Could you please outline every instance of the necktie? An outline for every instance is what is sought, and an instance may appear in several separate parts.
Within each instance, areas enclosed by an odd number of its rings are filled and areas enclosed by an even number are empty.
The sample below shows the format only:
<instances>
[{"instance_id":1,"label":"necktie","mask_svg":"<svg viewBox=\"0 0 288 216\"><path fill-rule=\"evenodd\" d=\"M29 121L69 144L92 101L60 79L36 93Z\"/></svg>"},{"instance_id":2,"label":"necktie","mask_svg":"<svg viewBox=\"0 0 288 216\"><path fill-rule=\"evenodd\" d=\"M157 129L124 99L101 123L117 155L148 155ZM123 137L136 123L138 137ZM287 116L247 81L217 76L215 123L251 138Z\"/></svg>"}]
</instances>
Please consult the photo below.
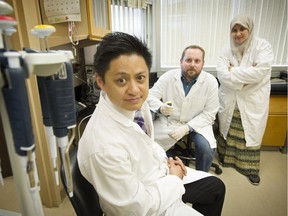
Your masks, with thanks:
<instances>
[{"instance_id":1,"label":"necktie","mask_svg":"<svg viewBox=\"0 0 288 216\"><path fill-rule=\"evenodd\" d=\"M137 110L135 114L134 121L135 122L139 125L144 132L146 132L145 123L144 124L144 119L141 114L141 111L139 110Z\"/></svg>"}]
</instances>

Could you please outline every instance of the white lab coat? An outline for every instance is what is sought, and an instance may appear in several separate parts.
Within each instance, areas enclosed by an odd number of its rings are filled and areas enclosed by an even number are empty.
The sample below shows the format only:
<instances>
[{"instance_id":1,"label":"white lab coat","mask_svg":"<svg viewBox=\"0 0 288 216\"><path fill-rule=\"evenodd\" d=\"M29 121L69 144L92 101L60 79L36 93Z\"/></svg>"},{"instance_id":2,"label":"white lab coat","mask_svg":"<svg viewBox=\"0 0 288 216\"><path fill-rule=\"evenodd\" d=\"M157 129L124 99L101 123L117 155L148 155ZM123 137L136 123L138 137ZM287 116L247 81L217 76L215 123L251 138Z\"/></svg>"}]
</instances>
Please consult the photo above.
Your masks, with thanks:
<instances>
[{"instance_id":1,"label":"white lab coat","mask_svg":"<svg viewBox=\"0 0 288 216\"><path fill-rule=\"evenodd\" d=\"M219 59L217 66L217 75L220 82L219 94L220 102L219 116L220 126L220 132L226 140L236 102L241 114L241 118L245 134L246 146L257 146L261 144L265 130L268 116L270 92L271 86L270 80L271 74L271 67L273 59L273 53L270 43L263 39L254 37L249 48L243 57L240 66L229 48L225 49ZM228 72L228 67L230 63L233 65L232 71Z\"/></svg>"},{"instance_id":2,"label":"white lab coat","mask_svg":"<svg viewBox=\"0 0 288 216\"><path fill-rule=\"evenodd\" d=\"M147 103L144 103L141 111L144 118L147 134L145 134L139 126L133 122L133 114L123 113L110 102L104 92L101 92L100 101L91 117L79 142L78 157L79 166L82 174L94 187L99 194L101 208L107 216L128 216L133 215L138 216L151 215L202 215L182 202L181 198L185 190L182 180L174 175L166 175L169 171L167 165L166 154L158 144L154 142L153 135L153 127L151 115ZM206 175L206 173L193 170L193 175L200 178L211 175Z\"/></svg>"},{"instance_id":3,"label":"white lab coat","mask_svg":"<svg viewBox=\"0 0 288 216\"><path fill-rule=\"evenodd\" d=\"M149 106L152 111L157 111L163 103L161 102L171 101L174 109L172 115L168 117L161 115L154 121L155 137L155 141L161 145L166 150L172 147L176 142L175 140L169 137L168 133L180 126L180 125L187 124L191 127L198 133L204 136L208 141L211 147L212 148L216 148L216 142L213 131L214 120L219 108L218 89L218 82L214 76L202 70L196 82L192 87L186 97L181 80L181 69L174 69L167 72L160 76L158 80L150 90L149 92L148 101Z\"/></svg>"}]
</instances>

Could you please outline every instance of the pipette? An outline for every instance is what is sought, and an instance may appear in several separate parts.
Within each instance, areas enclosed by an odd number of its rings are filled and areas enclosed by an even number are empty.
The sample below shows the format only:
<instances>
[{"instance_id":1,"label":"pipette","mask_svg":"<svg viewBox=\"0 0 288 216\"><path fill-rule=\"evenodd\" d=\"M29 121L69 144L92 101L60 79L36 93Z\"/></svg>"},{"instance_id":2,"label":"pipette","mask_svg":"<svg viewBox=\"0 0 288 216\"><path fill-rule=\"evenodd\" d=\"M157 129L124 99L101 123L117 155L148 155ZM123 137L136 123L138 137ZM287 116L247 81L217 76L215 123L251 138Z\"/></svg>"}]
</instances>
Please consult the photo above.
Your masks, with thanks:
<instances>
[{"instance_id":1,"label":"pipette","mask_svg":"<svg viewBox=\"0 0 288 216\"><path fill-rule=\"evenodd\" d=\"M53 133L53 131L50 113L49 108L49 104L47 94L45 87L45 84L44 77L37 76L38 88L40 96L41 107L42 111L43 123L44 124L46 129L46 133L50 147L51 160L52 160L54 174L56 185L59 185L59 179L57 161L57 148L56 139ZM40 44L42 52L50 50L49 49L47 40L47 37L51 35L52 33L56 31L54 27L50 25L36 25L31 31L32 34L40 38Z\"/></svg>"},{"instance_id":2,"label":"pipette","mask_svg":"<svg viewBox=\"0 0 288 216\"><path fill-rule=\"evenodd\" d=\"M14 18L7 16L0 16L0 29L1 37L2 37L0 41L0 47L3 48L7 48L3 45L5 44L5 40L6 36L5 37L4 31L10 27L14 26L18 23L17 22Z\"/></svg>"},{"instance_id":3,"label":"pipette","mask_svg":"<svg viewBox=\"0 0 288 216\"><path fill-rule=\"evenodd\" d=\"M68 135L69 129L76 127L76 111L74 102L75 100L73 84L73 70L71 62L66 62L60 70L52 77L47 77L45 80L45 84L47 91L48 100L54 134L56 138L58 146L60 150L62 161L64 163L64 167L66 179L67 184L71 186L68 189L70 193L69 195L73 197L73 187L70 168L70 161L69 156L66 155L66 151L69 147ZM72 130L72 136L70 140L75 138L75 130Z\"/></svg>"},{"instance_id":4,"label":"pipette","mask_svg":"<svg viewBox=\"0 0 288 216\"><path fill-rule=\"evenodd\" d=\"M9 40L11 35L16 32L16 28L12 27L10 27L8 28L3 31L4 45L5 50L7 50L7 52L10 48L10 40Z\"/></svg>"},{"instance_id":5,"label":"pipette","mask_svg":"<svg viewBox=\"0 0 288 216\"><path fill-rule=\"evenodd\" d=\"M1 102L0 109L3 122L5 126L4 131L10 160L13 171L13 175L18 194L20 205L23 215L36 215L40 216L44 214L43 212L41 200L39 194L39 182L35 158L35 146L28 97L26 87L26 80L29 75L25 63L18 52L5 50L3 44L4 34L9 35L8 31L4 32L18 23L14 18L5 16L0 16L0 29L1 33L0 44L1 81L3 79L4 83L1 83ZM2 0L0 3L0 15L11 13L13 12L12 7Z\"/></svg>"},{"instance_id":6,"label":"pipette","mask_svg":"<svg viewBox=\"0 0 288 216\"><path fill-rule=\"evenodd\" d=\"M67 61L63 63L61 67L50 76L37 76L39 91L41 95L41 104L43 116L44 124L48 126L52 126L54 134L56 138L56 142L60 150L60 154L64 168L66 181L68 185L69 196L73 196L73 187L70 168L70 158L65 156L67 147L69 149L68 129L74 128L76 125L76 113L74 101L75 101L73 82L73 68L69 58L68 57L68 51L67 54ZM41 25L34 27L31 32L42 40L45 39L46 42L44 50L49 51L48 43L47 42L47 38L50 34L54 32L53 26L45 25ZM72 130L72 140L75 136L75 130ZM55 154L56 151L51 152L51 154ZM46 121L49 117L50 122Z\"/></svg>"},{"instance_id":7,"label":"pipette","mask_svg":"<svg viewBox=\"0 0 288 216\"><path fill-rule=\"evenodd\" d=\"M15 19L7 16L0 16L0 27L1 25L0 31L2 35L3 42L1 46L7 49L7 40L5 33L6 30L11 28L16 29L13 27L17 23ZM0 2L0 15L12 13L13 11L12 7L6 3ZM1 158L0 160L0 184L3 185L4 185L4 180L3 180L1 164ZM12 35L12 32L8 31L6 34L11 33ZM1 39L0 41L2 41Z\"/></svg>"},{"instance_id":8,"label":"pipette","mask_svg":"<svg viewBox=\"0 0 288 216\"><path fill-rule=\"evenodd\" d=\"M0 1L0 15L5 15L13 13L13 8L7 3L3 1Z\"/></svg>"},{"instance_id":9,"label":"pipette","mask_svg":"<svg viewBox=\"0 0 288 216\"><path fill-rule=\"evenodd\" d=\"M48 40L48 36L49 36L56 31L55 27L51 25L36 25L31 31L32 34L39 38L40 38L40 47L42 51L49 51Z\"/></svg>"},{"instance_id":10,"label":"pipette","mask_svg":"<svg viewBox=\"0 0 288 216\"><path fill-rule=\"evenodd\" d=\"M22 156L27 156L27 167L30 167L27 170L27 174L29 178L30 186L31 190L38 186L38 177L34 171L34 167L35 162L31 155L35 154L34 150L35 150L34 138L33 134L28 97L26 90L26 86L25 79L28 78L28 73L25 69L23 61L21 61L20 54L17 52L4 52L0 59L2 67L5 68L5 73L6 79L10 81L7 86L3 88L3 94L9 117L11 125L16 153ZM15 19L11 17L4 16L0 16L1 34L3 30L13 26L17 23ZM3 39L3 33L2 36Z\"/></svg>"},{"instance_id":11,"label":"pipette","mask_svg":"<svg viewBox=\"0 0 288 216\"><path fill-rule=\"evenodd\" d=\"M4 52L1 60L1 64L5 71L6 77L9 81L7 85L2 89L6 107L10 122L16 154L19 155L20 160L23 171L21 171L27 175L26 179L28 180L29 190L31 194L31 199L34 203L34 214L38 215L42 215L43 213L42 205L39 205L39 182L35 158L35 146L30 111L25 79L28 78L28 73L25 69L26 67L18 52Z\"/></svg>"}]
</instances>

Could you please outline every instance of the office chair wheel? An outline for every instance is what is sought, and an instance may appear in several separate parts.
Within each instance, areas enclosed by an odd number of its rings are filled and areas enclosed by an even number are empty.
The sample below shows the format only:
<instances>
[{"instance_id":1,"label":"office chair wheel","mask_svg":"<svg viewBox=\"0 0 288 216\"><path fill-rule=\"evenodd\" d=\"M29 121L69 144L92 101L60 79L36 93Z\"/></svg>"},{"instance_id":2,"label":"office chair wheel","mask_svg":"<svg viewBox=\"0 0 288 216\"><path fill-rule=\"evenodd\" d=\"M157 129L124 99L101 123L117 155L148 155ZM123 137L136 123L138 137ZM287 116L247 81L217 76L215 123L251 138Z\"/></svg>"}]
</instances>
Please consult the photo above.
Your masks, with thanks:
<instances>
[{"instance_id":1,"label":"office chair wheel","mask_svg":"<svg viewBox=\"0 0 288 216\"><path fill-rule=\"evenodd\" d=\"M211 167L215 168L215 173L218 175L222 174L222 170L219 166L219 165L213 162L212 161Z\"/></svg>"},{"instance_id":2,"label":"office chair wheel","mask_svg":"<svg viewBox=\"0 0 288 216\"><path fill-rule=\"evenodd\" d=\"M219 168L215 168L215 173L218 175L222 174L222 169L218 167Z\"/></svg>"}]
</instances>

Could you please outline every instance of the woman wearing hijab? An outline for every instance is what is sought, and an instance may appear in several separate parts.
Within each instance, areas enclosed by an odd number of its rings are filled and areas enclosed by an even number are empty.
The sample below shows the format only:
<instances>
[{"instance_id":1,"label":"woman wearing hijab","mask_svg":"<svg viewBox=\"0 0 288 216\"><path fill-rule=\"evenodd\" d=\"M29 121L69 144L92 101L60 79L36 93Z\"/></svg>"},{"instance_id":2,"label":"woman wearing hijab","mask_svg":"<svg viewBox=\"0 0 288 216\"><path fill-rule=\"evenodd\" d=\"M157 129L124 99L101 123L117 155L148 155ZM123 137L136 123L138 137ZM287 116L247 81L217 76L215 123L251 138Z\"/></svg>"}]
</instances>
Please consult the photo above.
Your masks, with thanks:
<instances>
[{"instance_id":1,"label":"woman wearing hijab","mask_svg":"<svg viewBox=\"0 0 288 216\"><path fill-rule=\"evenodd\" d=\"M254 24L252 19L246 16L238 15L230 22L230 47L225 49L218 60L217 69L217 76L220 82L219 93L220 102L219 117L219 126L220 134L217 139L218 143L218 148L219 162L225 167L234 167L237 171L246 176L252 184L257 185L260 183L259 171L260 163L260 151L262 139L265 131L268 115L269 108L271 67L273 59L273 54L271 46L269 42L253 35L253 30Z\"/></svg>"}]
</instances>

